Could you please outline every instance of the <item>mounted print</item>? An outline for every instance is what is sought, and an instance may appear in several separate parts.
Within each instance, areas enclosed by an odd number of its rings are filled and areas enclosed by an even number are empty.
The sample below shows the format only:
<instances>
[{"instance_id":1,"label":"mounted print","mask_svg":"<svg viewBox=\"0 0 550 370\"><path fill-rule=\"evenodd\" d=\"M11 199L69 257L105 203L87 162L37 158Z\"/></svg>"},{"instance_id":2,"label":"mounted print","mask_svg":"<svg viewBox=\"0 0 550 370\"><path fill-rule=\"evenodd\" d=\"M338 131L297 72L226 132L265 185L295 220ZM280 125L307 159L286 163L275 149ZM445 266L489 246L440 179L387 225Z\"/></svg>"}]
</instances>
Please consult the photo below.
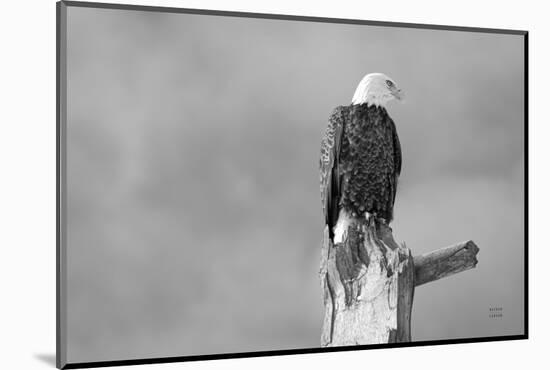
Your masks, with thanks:
<instances>
[{"instance_id":1,"label":"mounted print","mask_svg":"<svg viewBox=\"0 0 550 370\"><path fill-rule=\"evenodd\" d=\"M527 31L458 27L66 1L57 3L58 238L57 255L57 367L69 368L259 356L527 338Z\"/></svg>"}]
</instances>

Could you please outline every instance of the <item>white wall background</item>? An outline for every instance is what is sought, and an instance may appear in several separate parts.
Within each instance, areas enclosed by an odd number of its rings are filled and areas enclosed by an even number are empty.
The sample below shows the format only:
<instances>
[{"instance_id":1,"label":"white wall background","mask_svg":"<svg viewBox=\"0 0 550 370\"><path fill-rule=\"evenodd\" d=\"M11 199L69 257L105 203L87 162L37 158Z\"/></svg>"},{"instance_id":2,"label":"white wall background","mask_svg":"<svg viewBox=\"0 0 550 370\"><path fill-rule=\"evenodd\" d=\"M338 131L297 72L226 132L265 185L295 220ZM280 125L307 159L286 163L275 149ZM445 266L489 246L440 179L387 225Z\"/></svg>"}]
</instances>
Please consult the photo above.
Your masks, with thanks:
<instances>
[{"instance_id":1,"label":"white wall background","mask_svg":"<svg viewBox=\"0 0 550 370\"><path fill-rule=\"evenodd\" d=\"M0 245L2 249L1 287L3 291L0 320L2 331L2 368L19 368L32 369L51 368L55 346L55 2L48 0L28 0L3 4L1 41L3 46L1 90L3 95L1 112L0 161L3 177L0 194L2 230ZM200 1L131 1L127 3L241 11L469 26L526 29L530 30L530 195L531 199L530 224L530 327L531 339L527 341L458 345L355 352L170 364L134 367L156 369L247 369L293 367L312 367L327 369L343 366L381 366L438 369L444 366L449 369L488 366L501 369L524 367L543 359L548 328L545 263L549 256L544 233L544 211L549 199L545 192L550 185L550 177L545 174L548 153L545 141L550 133L546 125L550 121L544 99L550 82L547 67L550 63L548 48L550 28L545 15L543 2L530 1L516 2L511 5L496 1L456 1L452 3L432 1L353 2L344 0L323 3L303 0L227 1L204 0Z\"/></svg>"}]
</instances>

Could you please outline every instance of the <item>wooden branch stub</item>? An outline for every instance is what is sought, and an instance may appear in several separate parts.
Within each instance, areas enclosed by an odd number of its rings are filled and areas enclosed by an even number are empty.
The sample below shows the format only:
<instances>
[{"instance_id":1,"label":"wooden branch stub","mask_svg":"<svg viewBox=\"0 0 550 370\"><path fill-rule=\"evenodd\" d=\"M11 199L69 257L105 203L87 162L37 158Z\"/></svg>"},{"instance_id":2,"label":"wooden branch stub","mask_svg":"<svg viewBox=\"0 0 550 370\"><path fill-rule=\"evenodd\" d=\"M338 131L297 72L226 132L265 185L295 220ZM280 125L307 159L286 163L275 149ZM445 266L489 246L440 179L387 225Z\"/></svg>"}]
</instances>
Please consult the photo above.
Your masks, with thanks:
<instances>
[{"instance_id":1,"label":"wooden branch stub","mask_svg":"<svg viewBox=\"0 0 550 370\"><path fill-rule=\"evenodd\" d=\"M415 286L419 286L454 274L474 268L478 262L476 257L479 249L473 241L469 240L461 243L434 251L421 256L414 257L415 273Z\"/></svg>"}]
</instances>

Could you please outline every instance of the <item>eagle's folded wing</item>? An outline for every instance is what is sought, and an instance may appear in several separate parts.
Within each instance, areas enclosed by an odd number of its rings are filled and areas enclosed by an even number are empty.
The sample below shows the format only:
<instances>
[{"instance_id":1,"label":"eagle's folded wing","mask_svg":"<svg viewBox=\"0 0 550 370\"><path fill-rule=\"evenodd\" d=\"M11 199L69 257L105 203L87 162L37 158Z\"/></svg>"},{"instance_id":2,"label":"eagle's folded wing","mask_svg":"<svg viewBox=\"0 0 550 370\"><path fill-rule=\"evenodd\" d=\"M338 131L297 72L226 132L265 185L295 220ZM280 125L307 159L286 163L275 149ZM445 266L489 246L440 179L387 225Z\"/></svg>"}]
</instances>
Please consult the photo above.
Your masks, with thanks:
<instances>
[{"instance_id":1,"label":"eagle's folded wing","mask_svg":"<svg viewBox=\"0 0 550 370\"><path fill-rule=\"evenodd\" d=\"M333 228L337 221L339 212L338 207L340 196L341 175L339 167L339 159L341 147L341 143L345 122L344 107L337 107L330 116L328 126L321 144L320 169L320 181L321 199L325 218L325 222L329 227L330 238L333 238Z\"/></svg>"}]
</instances>

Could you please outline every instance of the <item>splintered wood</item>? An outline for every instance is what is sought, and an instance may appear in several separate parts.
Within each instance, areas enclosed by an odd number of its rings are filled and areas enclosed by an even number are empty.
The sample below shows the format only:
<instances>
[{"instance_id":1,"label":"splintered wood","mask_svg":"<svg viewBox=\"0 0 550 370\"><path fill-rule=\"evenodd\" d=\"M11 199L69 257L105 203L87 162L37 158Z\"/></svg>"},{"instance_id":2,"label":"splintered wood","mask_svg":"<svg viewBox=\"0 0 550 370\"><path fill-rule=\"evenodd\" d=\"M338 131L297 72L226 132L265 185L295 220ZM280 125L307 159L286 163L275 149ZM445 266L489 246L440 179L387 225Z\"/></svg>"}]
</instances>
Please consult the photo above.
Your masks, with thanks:
<instances>
[{"instance_id":1,"label":"splintered wood","mask_svg":"<svg viewBox=\"0 0 550 370\"><path fill-rule=\"evenodd\" d=\"M419 285L475 267L478 248L471 240L418 257L413 258L409 249L404 245L396 244L390 227L371 218L371 220L355 220L350 224L344 242L334 245L329 237L328 227L324 229L320 274L324 297L325 312L321 340L321 346L339 346L390 343L411 341L411 314L415 285Z\"/></svg>"}]
</instances>

